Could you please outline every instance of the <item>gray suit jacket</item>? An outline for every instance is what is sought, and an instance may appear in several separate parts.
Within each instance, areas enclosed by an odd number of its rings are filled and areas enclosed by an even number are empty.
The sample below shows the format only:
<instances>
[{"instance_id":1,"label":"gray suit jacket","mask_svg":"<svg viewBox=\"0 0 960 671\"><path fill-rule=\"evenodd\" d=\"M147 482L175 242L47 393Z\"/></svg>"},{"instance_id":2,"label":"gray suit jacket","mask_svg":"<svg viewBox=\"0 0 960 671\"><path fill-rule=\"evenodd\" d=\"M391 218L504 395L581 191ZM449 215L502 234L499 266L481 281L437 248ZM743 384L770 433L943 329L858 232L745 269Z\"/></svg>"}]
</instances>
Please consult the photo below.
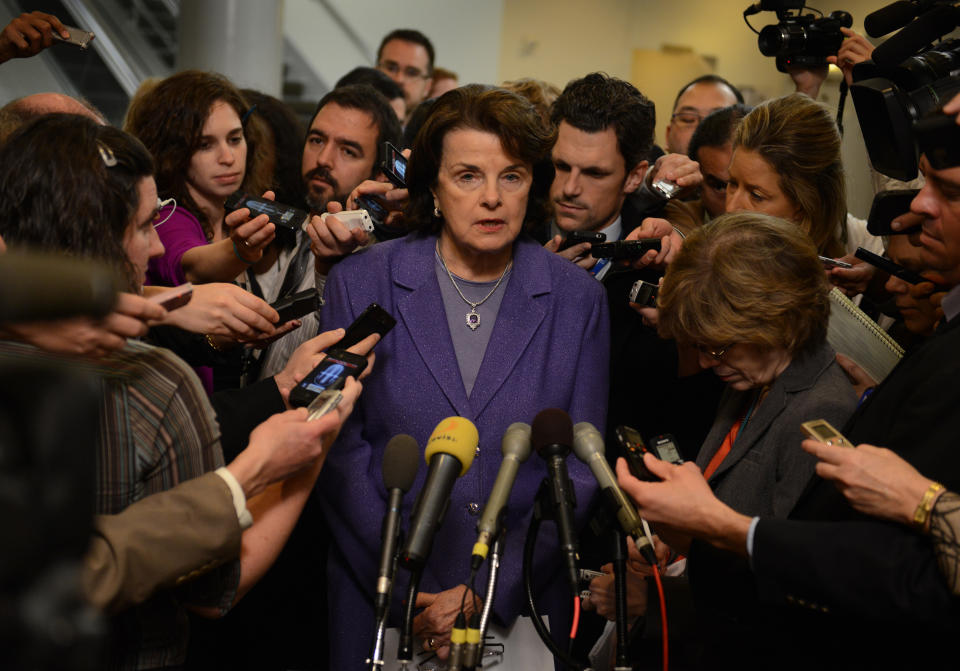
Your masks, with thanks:
<instances>
[{"instance_id":1,"label":"gray suit jacket","mask_svg":"<svg viewBox=\"0 0 960 671\"><path fill-rule=\"evenodd\" d=\"M730 452L708 480L718 498L745 515L786 518L813 476L816 459L802 450L800 444L805 437L800 423L815 419L825 419L837 428L842 427L855 409L857 401L853 388L834 358L835 352L827 343L812 352L795 359L774 382L765 398L755 410L744 429L738 436ZM697 463L703 470L719 448L733 423L742 416L755 391L740 392L727 388L721 397L716 419L698 455Z\"/></svg>"}]
</instances>

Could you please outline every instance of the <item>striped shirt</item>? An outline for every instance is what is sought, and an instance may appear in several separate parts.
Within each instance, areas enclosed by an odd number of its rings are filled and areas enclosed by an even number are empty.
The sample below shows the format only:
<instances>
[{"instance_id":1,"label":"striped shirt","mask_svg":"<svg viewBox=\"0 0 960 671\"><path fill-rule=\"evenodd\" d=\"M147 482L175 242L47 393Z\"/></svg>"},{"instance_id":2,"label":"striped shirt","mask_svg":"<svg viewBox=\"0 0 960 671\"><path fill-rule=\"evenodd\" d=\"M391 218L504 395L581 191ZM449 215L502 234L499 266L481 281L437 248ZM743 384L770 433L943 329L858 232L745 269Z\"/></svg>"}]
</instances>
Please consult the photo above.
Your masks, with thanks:
<instances>
[{"instance_id":1,"label":"striped shirt","mask_svg":"<svg viewBox=\"0 0 960 671\"><path fill-rule=\"evenodd\" d=\"M101 359L81 359L44 352L29 345L0 341L0 364L28 360L55 365L69 365L82 372L91 372L99 378L103 398L100 409L95 510L96 514L117 514L134 502L224 465L215 414L195 372L171 351L131 340L123 350ZM117 635L111 648L108 668L128 670L163 668L184 663L188 638L188 622L182 603L227 609L234 598L239 577L239 561L233 561L180 588L162 591L146 602L115 617L113 623Z\"/></svg>"}]
</instances>

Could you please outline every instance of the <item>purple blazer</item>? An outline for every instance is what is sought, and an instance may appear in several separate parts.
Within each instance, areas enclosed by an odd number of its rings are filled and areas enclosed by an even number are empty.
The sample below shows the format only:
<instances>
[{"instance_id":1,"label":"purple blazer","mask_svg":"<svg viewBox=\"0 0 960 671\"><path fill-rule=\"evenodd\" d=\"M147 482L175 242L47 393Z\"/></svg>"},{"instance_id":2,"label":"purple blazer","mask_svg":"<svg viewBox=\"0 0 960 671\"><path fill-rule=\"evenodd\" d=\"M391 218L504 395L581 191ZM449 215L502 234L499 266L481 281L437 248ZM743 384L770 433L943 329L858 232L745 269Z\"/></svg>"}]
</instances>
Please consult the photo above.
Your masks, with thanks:
<instances>
[{"instance_id":1,"label":"purple blazer","mask_svg":"<svg viewBox=\"0 0 960 671\"><path fill-rule=\"evenodd\" d=\"M414 235L376 245L337 264L326 283L320 330L347 326L370 302L377 302L397 318L397 325L376 347L376 361L357 405L326 460L318 487L332 535L328 575L329 581L331 669L361 669L375 635L372 605L387 497L382 478L382 457L387 440L400 433L412 435L423 448L439 420L457 414L475 422L480 436L479 452L468 472L456 482L444 522L438 532L420 584L421 592L438 592L466 582L478 519L501 465L500 440L511 422L531 423L538 411L555 407L567 410L574 422L588 421L603 430L607 405L610 327L603 287L586 272L523 236L514 245L514 266L472 394L468 399L458 368L434 266L436 236ZM522 547L530 522L535 494L546 473L545 463L535 454L521 467L509 501L506 538L494 608L496 619L508 626L525 608L522 578ZM550 521L541 526L533 571L538 610L548 614L554 634L566 635L573 606L562 576L555 527ZM578 521L582 524L597 487L590 470L571 455L566 463L576 492ZM405 531L416 494L424 484L428 466L422 461L414 485L403 501ZM395 627L409 574L399 569L392 604ZM485 593L486 563L476 584Z\"/></svg>"}]
</instances>

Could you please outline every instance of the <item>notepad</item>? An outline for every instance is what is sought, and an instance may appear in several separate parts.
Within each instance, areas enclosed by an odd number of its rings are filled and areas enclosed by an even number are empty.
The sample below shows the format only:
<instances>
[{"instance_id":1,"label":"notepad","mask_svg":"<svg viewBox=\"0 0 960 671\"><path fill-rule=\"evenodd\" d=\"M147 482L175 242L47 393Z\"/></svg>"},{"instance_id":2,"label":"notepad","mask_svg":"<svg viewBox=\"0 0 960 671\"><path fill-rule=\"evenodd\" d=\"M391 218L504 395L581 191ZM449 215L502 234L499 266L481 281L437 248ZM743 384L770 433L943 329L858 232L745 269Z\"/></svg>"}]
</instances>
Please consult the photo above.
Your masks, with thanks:
<instances>
[{"instance_id":1,"label":"notepad","mask_svg":"<svg viewBox=\"0 0 960 671\"><path fill-rule=\"evenodd\" d=\"M827 340L836 351L849 357L879 384L897 364L904 355L904 349L890 337L881 327L859 308L837 288L833 288L829 295L831 306Z\"/></svg>"}]
</instances>

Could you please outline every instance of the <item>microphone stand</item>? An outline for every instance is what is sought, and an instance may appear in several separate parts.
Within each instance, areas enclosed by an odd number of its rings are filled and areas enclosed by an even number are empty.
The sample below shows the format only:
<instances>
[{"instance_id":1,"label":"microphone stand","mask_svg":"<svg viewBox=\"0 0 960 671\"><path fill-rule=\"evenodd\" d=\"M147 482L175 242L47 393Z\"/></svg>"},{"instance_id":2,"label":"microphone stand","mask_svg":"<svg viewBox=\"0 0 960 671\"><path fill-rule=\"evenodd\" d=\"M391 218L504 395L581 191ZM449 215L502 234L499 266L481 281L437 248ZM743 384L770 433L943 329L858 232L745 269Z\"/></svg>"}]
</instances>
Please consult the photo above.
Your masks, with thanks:
<instances>
[{"instance_id":1,"label":"microphone stand","mask_svg":"<svg viewBox=\"0 0 960 671\"><path fill-rule=\"evenodd\" d=\"M477 665L482 667L483 652L485 637L494 600L494 596L499 572L502 549L502 540L505 534L502 524L500 530L491 549L490 564L485 601L481 613L480 628L480 640L477 657Z\"/></svg>"},{"instance_id":2,"label":"microphone stand","mask_svg":"<svg viewBox=\"0 0 960 671\"><path fill-rule=\"evenodd\" d=\"M631 671L632 667L629 662L628 650L629 636L629 628L627 608L627 570L626 563L627 559L626 534L617 526L612 526L613 552L613 562L615 582L616 630L617 638L615 671Z\"/></svg>"},{"instance_id":3,"label":"microphone stand","mask_svg":"<svg viewBox=\"0 0 960 671\"><path fill-rule=\"evenodd\" d=\"M525 540L523 554L523 580L528 605L533 623L538 635L553 655L564 667L578 671L582 671L588 667L577 661L570 654L562 650L553 639L537 611L533 593L532 568L534 551L539 528L543 520L555 518L551 515L552 507L552 498L550 478L545 478L542 482L535 499L531 523Z\"/></svg>"},{"instance_id":4,"label":"microphone stand","mask_svg":"<svg viewBox=\"0 0 960 671\"><path fill-rule=\"evenodd\" d=\"M402 669L406 670L413 661L413 623L416 598L423 569L419 568L411 571L411 575L406 600L403 605L403 611L397 657Z\"/></svg>"}]
</instances>

